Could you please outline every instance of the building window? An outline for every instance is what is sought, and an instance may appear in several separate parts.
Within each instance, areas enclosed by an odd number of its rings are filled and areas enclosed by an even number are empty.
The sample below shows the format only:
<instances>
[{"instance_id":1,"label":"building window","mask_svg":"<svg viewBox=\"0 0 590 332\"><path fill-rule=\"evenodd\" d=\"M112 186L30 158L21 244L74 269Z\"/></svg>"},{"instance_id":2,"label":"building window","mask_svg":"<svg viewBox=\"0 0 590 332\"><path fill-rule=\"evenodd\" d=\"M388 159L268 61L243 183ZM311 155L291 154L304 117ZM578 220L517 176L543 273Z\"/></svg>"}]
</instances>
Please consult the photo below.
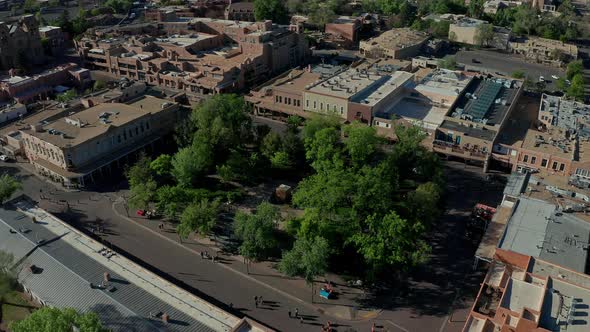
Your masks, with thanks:
<instances>
[{"instance_id":1,"label":"building window","mask_svg":"<svg viewBox=\"0 0 590 332\"><path fill-rule=\"evenodd\" d=\"M321 103L320 104L320 110L324 111L323 110L323 105L325 104Z\"/></svg>"},{"instance_id":2,"label":"building window","mask_svg":"<svg viewBox=\"0 0 590 332\"><path fill-rule=\"evenodd\" d=\"M146 130L149 130L150 129L150 125L149 122L146 122Z\"/></svg>"},{"instance_id":3,"label":"building window","mask_svg":"<svg viewBox=\"0 0 590 332\"><path fill-rule=\"evenodd\" d=\"M135 134L138 135L139 135L139 127L136 127L135 130Z\"/></svg>"},{"instance_id":4,"label":"building window","mask_svg":"<svg viewBox=\"0 0 590 332\"><path fill-rule=\"evenodd\" d=\"M561 163L559 170L562 171L564 171L565 167L565 164L563 163Z\"/></svg>"},{"instance_id":5,"label":"building window","mask_svg":"<svg viewBox=\"0 0 590 332\"><path fill-rule=\"evenodd\" d=\"M133 136L133 134L132 129L129 129L129 137L132 138Z\"/></svg>"},{"instance_id":6,"label":"building window","mask_svg":"<svg viewBox=\"0 0 590 332\"><path fill-rule=\"evenodd\" d=\"M121 135L118 135L117 138L118 143L121 143Z\"/></svg>"},{"instance_id":7,"label":"building window","mask_svg":"<svg viewBox=\"0 0 590 332\"><path fill-rule=\"evenodd\" d=\"M528 154L527 156L526 154L523 158L523 162L527 163L529 158Z\"/></svg>"},{"instance_id":8,"label":"building window","mask_svg":"<svg viewBox=\"0 0 590 332\"><path fill-rule=\"evenodd\" d=\"M313 103L313 108L316 109L317 109L317 103L315 100Z\"/></svg>"},{"instance_id":9,"label":"building window","mask_svg":"<svg viewBox=\"0 0 590 332\"><path fill-rule=\"evenodd\" d=\"M340 109L340 114L343 114L343 106L341 106Z\"/></svg>"},{"instance_id":10,"label":"building window","mask_svg":"<svg viewBox=\"0 0 590 332\"><path fill-rule=\"evenodd\" d=\"M537 157L533 156L531 158L531 164L535 164L536 162L536 158Z\"/></svg>"},{"instance_id":11,"label":"building window","mask_svg":"<svg viewBox=\"0 0 590 332\"><path fill-rule=\"evenodd\" d=\"M123 133L123 139L126 140L127 140L127 134L125 130Z\"/></svg>"},{"instance_id":12,"label":"building window","mask_svg":"<svg viewBox=\"0 0 590 332\"><path fill-rule=\"evenodd\" d=\"M309 108L309 100L306 100L306 107Z\"/></svg>"},{"instance_id":13,"label":"building window","mask_svg":"<svg viewBox=\"0 0 590 332\"><path fill-rule=\"evenodd\" d=\"M558 163L555 161L554 160L552 167L553 170L557 170Z\"/></svg>"},{"instance_id":14,"label":"building window","mask_svg":"<svg viewBox=\"0 0 590 332\"><path fill-rule=\"evenodd\" d=\"M326 105L326 110L329 111L330 111L330 105L328 102Z\"/></svg>"},{"instance_id":15,"label":"building window","mask_svg":"<svg viewBox=\"0 0 590 332\"><path fill-rule=\"evenodd\" d=\"M542 167L546 167L548 162L548 160L546 159L542 159L541 167L542 165Z\"/></svg>"}]
</instances>

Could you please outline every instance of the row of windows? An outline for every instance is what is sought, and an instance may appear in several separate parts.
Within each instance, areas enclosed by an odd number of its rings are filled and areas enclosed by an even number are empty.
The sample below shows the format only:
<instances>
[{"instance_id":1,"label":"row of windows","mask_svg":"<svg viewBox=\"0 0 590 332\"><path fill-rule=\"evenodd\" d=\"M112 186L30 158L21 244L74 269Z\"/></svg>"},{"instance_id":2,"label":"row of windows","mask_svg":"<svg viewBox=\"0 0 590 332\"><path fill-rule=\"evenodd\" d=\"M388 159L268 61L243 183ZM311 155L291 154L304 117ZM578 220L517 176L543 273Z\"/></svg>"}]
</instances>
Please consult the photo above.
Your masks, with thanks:
<instances>
[{"instance_id":1,"label":"row of windows","mask_svg":"<svg viewBox=\"0 0 590 332\"><path fill-rule=\"evenodd\" d=\"M331 105L328 103L326 103L326 111L331 111L338 112L338 105L333 105L333 107L331 110ZM318 105L317 101L313 101L313 109L316 110L318 109ZM320 111L324 111L324 103L322 102L320 103L319 104L319 109ZM342 106L340 106L340 114L342 115L344 112L344 107ZM306 100L306 106L308 109L310 104L309 100Z\"/></svg>"},{"instance_id":2,"label":"row of windows","mask_svg":"<svg viewBox=\"0 0 590 332\"><path fill-rule=\"evenodd\" d=\"M563 163L559 163L555 160L550 167L554 170L564 171L565 169L565 164ZM535 156L531 156L530 159L530 164L535 165L537 161L537 157ZM548 160L543 158L541 161L541 167L547 167L548 163ZM529 155L524 155L523 160L524 163L529 163Z\"/></svg>"},{"instance_id":3,"label":"row of windows","mask_svg":"<svg viewBox=\"0 0 590 332\"><path fill-rule=\"evenodd\" d=\"M31 143L28 138L27 140L26 138L25 142L28 148L31 149L37 153L42 155L49 159L51 159L57 162L62 163L64 162L63 156L61 154L57 153L52 149L48 149L41 145L42 144L35 143Z\"/></svg>"},{"instance_id":4,"label":"row of windows","mask_svg":"<svg viewBox=\"0 0 590 332\"><path fill-rule=\"evenodd\" d=\"M287 105L293 105L298 107L302 105L300 105L300 100L296 99L292 99L288 97L283 98L282 96L275 96L275 102L278 103L283 103Z\"/></svg>"}]
</instances>

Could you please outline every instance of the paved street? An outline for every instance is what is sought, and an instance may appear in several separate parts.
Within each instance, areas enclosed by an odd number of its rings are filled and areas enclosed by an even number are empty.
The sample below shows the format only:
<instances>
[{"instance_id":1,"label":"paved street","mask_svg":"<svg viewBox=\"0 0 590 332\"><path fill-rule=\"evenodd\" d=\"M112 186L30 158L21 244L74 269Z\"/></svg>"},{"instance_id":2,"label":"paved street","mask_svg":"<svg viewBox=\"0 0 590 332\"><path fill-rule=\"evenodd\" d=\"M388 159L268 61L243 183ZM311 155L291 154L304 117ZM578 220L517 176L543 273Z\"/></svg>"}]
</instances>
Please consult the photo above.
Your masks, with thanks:
<instances>
[{"instance_id":1,"label":"paved street","mask_svg":"<svg viewBox=\"0 0 590 332\"><path fill-rule=\"evenodd\" d=\"M527 62L518 56L497 52L485 50L473 50L471 51L461 51L456 54L456 62L466 65L466 69L471 68L488 72L493 74L498 73L509 76L515 71L519 70L524 71L527 76L532 80L536 82L543 75L546 81L548 90L555 89L555 80L551 78L552 74L561 77L565 75L565 71L558 68L554 68L534 63ZM473 63L472 59L476 59L477 63Z\"/></svg>"},{"instance_id":2,"label":"paved street","mask_svg":"<svg viewBox=\"0 0 590 332\"><path fill-rule=\"evenodd\" d=\"M431 262L392 294L388 292L363 297L360 305L370 307L381 306L386 309L376 317L368 313L363 321L352 321L336 318L349 316L353 309L344 305L309 304L310 289L299 281L286 280L262 266L253 266L250 275L246 274L244 264L229 257L222 257L221 264L203 260L192 250L213 252L212 248L193 243L183 247L178 244L174 233L156 234L157 230L120 216L112 209L119 200L118 192L71 192L57 191L47 182L16 168L14 164L5 164L2 170L21 177L27 195L39 200L41 194L47 199L40 200L40 206L54 213L65 221L90 229L99 220L104 226L106 239L146 263L169 279L180 281L182 286L222 307L232 304L237 314L247 315L281 331L319 330L319 326L329 320L340 326L337 331L344 331L349 327L359 331L369 331L373 321L384 331L460 331L465 315L477 290L482 274L471 274L471 266L475 245L463 237L464 224L473 205L478 202L496 205L501 195L501 188L482 188L482 176L473 167L451 162L448 171L449 183L453 184L449 194L449 211L440 221L430 240L433 247ZM303 327L299 321L289 318L287 311L295 307L306 317ZM267 304L256 309L253 298L262 295ZM66 200L70 206L70 211L66 212ZM123 215L123 209L119 208L118 213ZM450 306L454 301L454 311ZM468 197L464 192L472 193Z\"/></svg>"}]
</instances>

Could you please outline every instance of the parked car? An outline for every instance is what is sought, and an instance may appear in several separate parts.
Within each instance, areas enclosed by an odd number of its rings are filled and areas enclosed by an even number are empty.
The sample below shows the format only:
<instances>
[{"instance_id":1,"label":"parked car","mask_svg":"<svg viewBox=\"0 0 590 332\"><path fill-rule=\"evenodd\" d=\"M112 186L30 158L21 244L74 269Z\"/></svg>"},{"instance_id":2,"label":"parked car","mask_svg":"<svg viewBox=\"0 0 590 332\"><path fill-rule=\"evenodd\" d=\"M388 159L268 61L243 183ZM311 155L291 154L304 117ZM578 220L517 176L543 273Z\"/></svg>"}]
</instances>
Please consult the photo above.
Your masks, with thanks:
<instances>
[{"instance_id":1,"label":"parked car","mask_svg":"<svg viewBox=\"0 0 590 332\"><path fill-rule=\"evenodd\" d=\"M5 162L10 161L10 157L6 155L0 155L0 161L1 161Z\"/></svg>"},{"instance_id":2,"label":"parked car","mask_svg":"<svg viewBox=\"0 0 590 332\"><path fill-rule=\"evenodd\" d=\"M560 78L556 75L552 75L551 77L555 80L558 80Z\"/></svg>"},{"instance_id":3,"label":"parked car","mask_svg":"<svg viewBox=\"0 0 590 332\"><path fill-rule=\"evenodd\" d=\"M539 82L544 82L545 80L544 76L540 76L539 78Z\"/></svg>"}]
</instances>

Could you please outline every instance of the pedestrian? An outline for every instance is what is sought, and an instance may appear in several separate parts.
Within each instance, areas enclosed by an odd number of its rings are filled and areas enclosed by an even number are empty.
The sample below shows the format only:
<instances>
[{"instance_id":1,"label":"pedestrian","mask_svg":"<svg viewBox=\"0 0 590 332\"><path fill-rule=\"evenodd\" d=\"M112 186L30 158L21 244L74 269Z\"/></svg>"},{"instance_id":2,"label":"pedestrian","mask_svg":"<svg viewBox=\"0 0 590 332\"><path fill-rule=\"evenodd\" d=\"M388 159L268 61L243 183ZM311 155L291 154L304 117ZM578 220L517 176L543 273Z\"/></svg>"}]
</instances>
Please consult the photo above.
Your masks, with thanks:
<instances>
[{"instance_id":1,"label":"pedestrian","mask_svg":"<svg viewBox=\"0 0 590 332\"><path fill-rule=\"evenodd\" d=\"M298 318L299 318L299 311L297 307L295 310L295 317Z\"/></svg>"},{"instance_id":2,"label":"pedestrian","mask_svg":"<svg viewBox=\"0 0 590 332\"><path fill-rule=\"evenodd\" d=\"M262 305L263 303L263 297L261 296L259 296L259 304Z\"/></svg>"},{"instance_id":3,"label":"pedestrian","mask_svg":"<svg viewBox=\"0 0 590 332\"><path fill-rule=\"evenodd\" d=\"M256 296L254 297L256 309L258 306L258 296Z\"/></svg>"},{"instance_id":4,"label":"pedestrian","mask_svg":"<svg viewBox=\"0 0 590 332\"><path fill-rule=\"evenodd\" d=\"M300 324L304 323L303 322L303 317L302 316L298 317L300 318Z\"/></svg>"},{"instance_id":5,"label":"pedestrian","mask_svg":"<svg viewBox=\"0 0 590 332\"><path fill-rule=\"evenodd\" d=\"M289 308L288 313L289 318L292 318L291 310Z\"/></svg>"},{"instance_id":6,"label":"pedestrian","mask_svg":"<svg viewBox=\"0 0 590 332\"><path fill-rule=\"evenodd\" d=\"M232 309L233 309L233 304L231 301L229 304L229 308Z\"/></svg>"},{"instance_id":7,"label":"pedestrian","mask_svg":"<svg viewBox=\"0 0 590 332\"><path fill-rule=\"evenodd\" d=\"M373 323L371 328L371 332L375 332L376 327L375 323Z\"/></svg>"},{"instance_id":8,"label":"pedestrian","mask_svg":"<svg viewBox=\"0 0 590 332\"><path fill-rule=\"evenodd\" d=\"M200 255L202 259L204 258L203 253L203 251L200 251Z\"/></svg>"}]
</instances>

